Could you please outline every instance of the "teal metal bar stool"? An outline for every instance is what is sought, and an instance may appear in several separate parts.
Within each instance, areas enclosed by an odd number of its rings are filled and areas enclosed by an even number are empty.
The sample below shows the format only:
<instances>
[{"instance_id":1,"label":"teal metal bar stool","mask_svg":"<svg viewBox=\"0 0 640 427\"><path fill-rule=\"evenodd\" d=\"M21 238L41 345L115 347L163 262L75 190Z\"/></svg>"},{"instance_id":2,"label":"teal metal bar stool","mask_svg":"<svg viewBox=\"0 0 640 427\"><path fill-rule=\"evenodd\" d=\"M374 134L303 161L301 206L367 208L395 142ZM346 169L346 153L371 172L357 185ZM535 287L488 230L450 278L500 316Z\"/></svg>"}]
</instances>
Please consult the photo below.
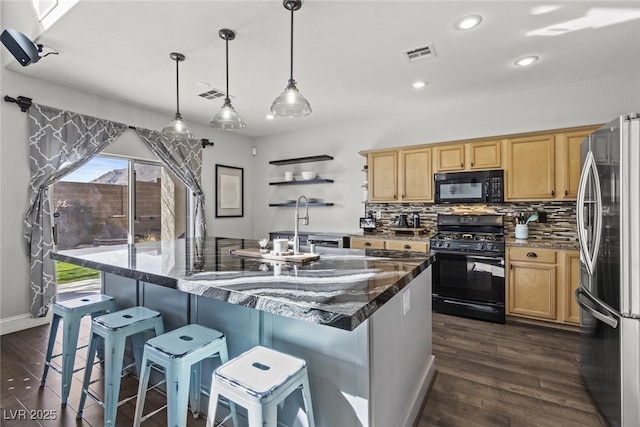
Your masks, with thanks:
<instances>
[{"instance_id":1,"label":"teal metal bar stool","mask_svg":"<svg viewBox=\"0 0 640 427\"><path fill-rule=\"evenodd\" d=\"M66 406L70 390L73 374L85 367L74 370L76 351L88 346L78 346L79 330L83 316L91 315L93 319L99 315L116 311L115 298L102 294L94 294L86 296L60 301L53 304L53 316L51 321L49 338L44 365L44 370L41 380L41 387L45 386L49 368L61 373L61 404ZM53 355L60 319L63 321L62 353ZM51 361L58 357L62 358L61 368Z\"/></svg>"},{"instance_id":2,"label":"teal metal bar stool","mask_svg":"<svg viewBox=\"0 0 640 427\"><path fill-rule=\"evenodd\" d=\"M195 419L199 416L201 388L201 363L205 358L218 357L223 364L229 360L226 339L224 333L196 324L190 324L146 341L144 348L134 421L134 427L139 427L141 423L167 407L167 426L171 427L186 426L188 402ZM143 412L151 368L157 368L164 371L165 379L148 389L154 388L161 384L166 382L167 405L160 408L143 416ZM231 416L235 427L238 426L235 404L230 401Z\"/></svg>"},{"instance_id":3,"label":"teal metal bar stool","mask_svg":"<svg viewBox=\"0 0 640 427\"><path fill-rule=\"evenodd\" d=\"M297 389L301 388L304 407L309 427L315 427L315 423L306 365L304 360L261 346L256 346L246 352L217 368L212 375L212 383L206 427L213 427L219 397L222 396L246 408L248 412L249 427L277 427L277 412L278 404Z\"/></svg>"},{"instance_id":4,"label":"teal metal bar stool","mask_svg":"<svg viewBox=\"0 0 640 427\"><path fill-rule=\"evenodd\" d=\"M93 399L104 408L104 426L114 426L116 418L118 406L136 397L135 395L118 402L123 368L128 368L135 365L138 376L141 371L141 361L146 332L153 331L156 336L161 335L164 331L161 313L144 307L137 306L94 318L92 322L87 359L80 403L78 409L77 417L81 419L87 395ZM105 371L104 382L104 402L90 391L92 368L99 342L104 342L104 367ZM127 366L123 366L126 341L127 337L132 337L135 362Z\"/></svg>"}]
</instances>

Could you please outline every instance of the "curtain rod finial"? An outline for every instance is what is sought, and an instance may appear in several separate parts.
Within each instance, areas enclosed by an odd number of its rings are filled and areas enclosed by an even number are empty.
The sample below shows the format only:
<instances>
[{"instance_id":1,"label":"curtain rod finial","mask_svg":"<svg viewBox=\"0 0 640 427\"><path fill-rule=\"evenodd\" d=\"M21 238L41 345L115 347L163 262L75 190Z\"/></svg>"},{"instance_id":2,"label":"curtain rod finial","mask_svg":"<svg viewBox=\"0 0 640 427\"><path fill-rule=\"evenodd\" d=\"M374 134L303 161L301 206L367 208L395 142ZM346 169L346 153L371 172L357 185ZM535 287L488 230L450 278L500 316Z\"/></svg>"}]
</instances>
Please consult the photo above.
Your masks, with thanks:
<instances>
[{"instance_id":1,"label":"curtain rod finial","mask_svg":"<svg viewBox=\"0 0 640 427\"><path fill-rule=\"evenodd\" d=\"M27 97L20 96L16 99L6 95L4 97L4 101L6 102L10 102L17 103L20 108L22 112L26 112L30 107L32 104L32 99Z\"/></svg>"},{"instance_id":2,"label":"curtain rod finial","mask_svg":"<svg viewBox=\"0 0 640 427\"><path fill-rule=\"evenodd\" d=\"M202 147L203 149L207 147L208 146L214 146L214 142L210 141L207 139L201 139Z\"/></svg>"}]
</instances>

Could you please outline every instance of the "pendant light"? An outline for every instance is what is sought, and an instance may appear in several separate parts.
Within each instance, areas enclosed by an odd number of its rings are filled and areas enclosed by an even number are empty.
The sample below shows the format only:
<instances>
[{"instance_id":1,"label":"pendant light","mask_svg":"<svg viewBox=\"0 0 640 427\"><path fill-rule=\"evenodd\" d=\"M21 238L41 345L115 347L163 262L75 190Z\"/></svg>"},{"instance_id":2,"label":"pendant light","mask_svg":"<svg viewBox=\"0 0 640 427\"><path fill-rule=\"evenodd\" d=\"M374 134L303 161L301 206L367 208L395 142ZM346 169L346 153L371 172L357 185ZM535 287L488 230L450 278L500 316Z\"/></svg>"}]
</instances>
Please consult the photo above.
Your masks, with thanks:
<instances>
[{"instance_id":1,"label":"pendant light","mask_svg":"<svg viewBox=\"0 0 640 427\"><path fill-rule=\"evenodd\" d=\"M311 108L309 103L297 89L295 80L293 78L293 19L294 11L299 10L302 4L302 0L284 0L283 5L286 9L291 11L291 40L290 57L291 61L290 72L290 78L284 92L275 99L271 107L271 111L277 116L290 117L303 117L311 114Z\"/></svg>"},{"instance_id":2,"label":"pendant light","mask_svg":"<svg viewBox=\"0 0 640 427\"><path fill-rule=\"evenodd\" d=\"M210 124L214 128L222 130L226 130L241 129L247 127L241 116L237 113L231 104L229 96L229 70L228 47L229 40L235 40L235 33L229 29L221 29L219 32L219 37L225 40L226 48L226 97L223 105L221 109L213 118Z\"/></svg>"},{"instance_id":3,"label":"pendant light","mask_svg":"<svg viewBox=\"0 0 640 427\"><path fill-rule=\"evenodd\" d=\"M162 130L162 134L169 139L176 139L187 140L193 138L191 131L183 120L179 110L179 62L185 61L185 57L183 54L174 52L170 54L170 58L176 62L176 112L174 120Z\"/></svg>"}]
</instances>

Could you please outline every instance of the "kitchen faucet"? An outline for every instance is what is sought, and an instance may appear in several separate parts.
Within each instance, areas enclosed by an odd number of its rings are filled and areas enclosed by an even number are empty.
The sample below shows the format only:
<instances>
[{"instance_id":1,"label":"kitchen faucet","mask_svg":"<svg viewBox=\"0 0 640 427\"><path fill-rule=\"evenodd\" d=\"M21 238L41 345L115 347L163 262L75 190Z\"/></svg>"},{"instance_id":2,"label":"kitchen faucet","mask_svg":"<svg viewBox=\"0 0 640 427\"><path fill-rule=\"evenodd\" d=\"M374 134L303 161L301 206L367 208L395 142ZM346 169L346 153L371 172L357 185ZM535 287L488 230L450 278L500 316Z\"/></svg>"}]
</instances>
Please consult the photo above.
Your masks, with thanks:
<instances>
[{"instance_id":1,"label":"kitchen faucet","mask_svg":"<svg viewBox=\"0 0 640 427\"><path fill-rule=\"evenodd\" d=\"M294 249L293 247L294 254L300 254L299 247L299 220L302 219L304 225L309 225L308 204L308 200L305 195L301 195L296 201L295 214L294 237ZM304 199L305 205L305 213L304 217L299 217L299 204L302 199Z\"/></svg>"}]
</instances>

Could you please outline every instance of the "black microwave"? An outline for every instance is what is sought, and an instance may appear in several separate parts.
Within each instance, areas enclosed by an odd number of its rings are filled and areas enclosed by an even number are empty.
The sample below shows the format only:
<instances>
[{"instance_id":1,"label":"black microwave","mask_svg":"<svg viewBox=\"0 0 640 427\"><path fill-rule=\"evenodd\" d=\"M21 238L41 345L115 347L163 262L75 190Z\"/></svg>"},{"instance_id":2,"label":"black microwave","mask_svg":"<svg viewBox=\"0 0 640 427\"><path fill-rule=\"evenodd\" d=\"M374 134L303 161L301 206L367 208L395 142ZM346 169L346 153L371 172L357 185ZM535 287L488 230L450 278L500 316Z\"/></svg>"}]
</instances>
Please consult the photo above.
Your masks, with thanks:
<instances>
[{"instance_id":1,"label":"black microwave","mask_svg":"<svg viewBox=\"0 0 640 427\"><path fill-rule=\"evenodd\" d=\"M434 174L434 181L435 203L501 203L504 199L504 170L490 170L488 171L481 171L438 173Z\"/></svg>"}]
</instances>

